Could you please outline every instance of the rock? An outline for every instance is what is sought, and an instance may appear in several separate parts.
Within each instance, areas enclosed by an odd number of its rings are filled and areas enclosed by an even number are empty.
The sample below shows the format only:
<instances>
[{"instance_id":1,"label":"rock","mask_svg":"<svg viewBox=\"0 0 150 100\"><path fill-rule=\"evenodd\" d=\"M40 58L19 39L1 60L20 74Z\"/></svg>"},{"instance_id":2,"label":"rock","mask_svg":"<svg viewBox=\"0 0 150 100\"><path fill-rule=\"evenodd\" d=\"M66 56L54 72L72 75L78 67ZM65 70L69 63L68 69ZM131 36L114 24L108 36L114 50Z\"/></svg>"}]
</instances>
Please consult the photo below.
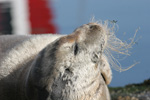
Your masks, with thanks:
<instances>
[{"instance_id":1,"label":"rock","mask_svg":"<svg viewBox=\"0 0 150 100\"><path fill-rule=\"evenodd\" d=\"M131 97L131 100L139 100L139 99L135 97Z\"/></svg>"}]
</instances>

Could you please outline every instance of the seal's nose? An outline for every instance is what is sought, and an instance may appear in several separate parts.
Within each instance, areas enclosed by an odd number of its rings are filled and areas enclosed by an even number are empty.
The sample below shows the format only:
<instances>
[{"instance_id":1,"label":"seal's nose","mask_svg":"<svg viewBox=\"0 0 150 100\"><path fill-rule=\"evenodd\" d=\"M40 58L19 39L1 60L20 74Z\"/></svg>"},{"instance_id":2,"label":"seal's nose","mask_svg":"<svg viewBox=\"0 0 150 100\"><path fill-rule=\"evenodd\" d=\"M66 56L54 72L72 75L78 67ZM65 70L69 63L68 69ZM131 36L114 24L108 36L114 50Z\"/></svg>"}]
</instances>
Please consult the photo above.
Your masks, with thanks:
<instances>
[{"instance_id":1,"label":"seal's nose","mask_svg":"<svg viewBox=\"0 0 150 100\"><path fill-rule=\"evenodd\" d=\"M89 25L89 28L92 30L99 30L100 32L101 29L99 25Z\"/></svg>"},{"instance_id":2,"label":"seal's nose","mask_svg":"<svg viewBox=\"0 0 150 100\"><path fill-rule=\"evenodd\" d=\"M100 31L101 29L100 25L99 25L95 23L88 23L90 24L86 24L88 25L90 30L96 30Z\"/></svg>"}]
</instances>

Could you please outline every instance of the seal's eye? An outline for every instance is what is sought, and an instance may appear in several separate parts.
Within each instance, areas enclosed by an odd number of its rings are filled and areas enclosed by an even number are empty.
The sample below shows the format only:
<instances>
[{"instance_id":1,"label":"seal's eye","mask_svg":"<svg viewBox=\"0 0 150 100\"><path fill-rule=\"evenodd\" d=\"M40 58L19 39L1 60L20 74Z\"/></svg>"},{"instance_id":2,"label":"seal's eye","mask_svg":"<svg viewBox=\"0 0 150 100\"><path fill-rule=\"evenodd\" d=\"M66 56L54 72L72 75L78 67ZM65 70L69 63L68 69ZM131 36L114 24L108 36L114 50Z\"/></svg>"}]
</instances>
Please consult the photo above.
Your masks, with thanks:
<instances>
[{"instance_id":1,"label":"seal's eye","mask_svg":"<svg viewBox=\"0 0 150 100\"><path fill-rule=\"evenodd\" d=\"M79 47L78 49L78 45L79 44L75 43L74 48L74 55L77 55L78 51Z\"/></svg>"}]
</instances>

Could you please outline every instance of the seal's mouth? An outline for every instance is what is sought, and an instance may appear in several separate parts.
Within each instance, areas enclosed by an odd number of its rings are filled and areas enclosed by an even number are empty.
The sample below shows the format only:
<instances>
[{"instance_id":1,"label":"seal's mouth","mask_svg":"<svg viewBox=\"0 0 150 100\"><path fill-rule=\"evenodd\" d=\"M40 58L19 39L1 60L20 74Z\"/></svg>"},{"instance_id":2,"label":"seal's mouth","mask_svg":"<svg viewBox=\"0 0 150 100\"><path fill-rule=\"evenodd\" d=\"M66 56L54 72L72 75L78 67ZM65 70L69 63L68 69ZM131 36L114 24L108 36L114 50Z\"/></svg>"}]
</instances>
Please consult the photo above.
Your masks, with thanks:
<instances>
[{"instance_id":1,"label":"seal's mouth","mask_svg":"<svg viewBox=\"0 0 150 100\"><path fill-rule=\"evenodd\" d=\"M103 73L101 73L101 75L103 79L105 82L106 83L107 83L106 80L106 76L105 78Z\"/></svg>"}]
</instances>

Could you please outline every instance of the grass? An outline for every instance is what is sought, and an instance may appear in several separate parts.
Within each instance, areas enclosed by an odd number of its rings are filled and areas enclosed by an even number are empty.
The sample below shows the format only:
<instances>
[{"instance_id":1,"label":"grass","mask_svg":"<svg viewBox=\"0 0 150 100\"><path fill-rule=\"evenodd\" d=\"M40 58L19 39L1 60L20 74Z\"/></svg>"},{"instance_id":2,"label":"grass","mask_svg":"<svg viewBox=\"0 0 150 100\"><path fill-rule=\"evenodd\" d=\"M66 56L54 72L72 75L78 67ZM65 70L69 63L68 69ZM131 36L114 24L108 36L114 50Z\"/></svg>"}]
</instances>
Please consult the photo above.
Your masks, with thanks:
<instances>
[{"instance_id":1,"label":"grass","mask_svg":"<svg viewBox=\"0 0 150 100\"><path fill-rule=\"evenodd\" d=\"M111 96L112 100L117 100L115 99L119 96L132 96L134 93L135 95L145 91L150 91L150 79L147 79L149 80L145 80L143 83L137 84L130 84L123 87L109 87L109 89Z\"/></svg>"}]
</instances>

